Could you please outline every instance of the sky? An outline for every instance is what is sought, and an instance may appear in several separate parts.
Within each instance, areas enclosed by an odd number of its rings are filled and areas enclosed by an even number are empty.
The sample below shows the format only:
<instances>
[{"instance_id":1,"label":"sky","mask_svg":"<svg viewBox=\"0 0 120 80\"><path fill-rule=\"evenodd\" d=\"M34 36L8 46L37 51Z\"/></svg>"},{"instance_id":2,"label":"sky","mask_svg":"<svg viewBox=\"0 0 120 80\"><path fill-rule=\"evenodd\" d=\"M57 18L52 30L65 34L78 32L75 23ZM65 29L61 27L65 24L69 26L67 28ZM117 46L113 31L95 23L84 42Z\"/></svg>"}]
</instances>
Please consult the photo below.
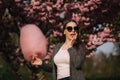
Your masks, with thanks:
<instances>
[{"instance_id":1,"label":"sky","mask_svg":"<svg viewBox=\"0 0 120 80\"><path fill-rule=\"evenodd\" d=\"M105 43L100 46L96 48L98 49L95 51L95 54L100 54L101 52L107 56L105 57L109 57L112 53L113 56L119 55L117 54L120 54L120 49L118 45L118 43L108 42Z\"/></svg>"}]
</instances>

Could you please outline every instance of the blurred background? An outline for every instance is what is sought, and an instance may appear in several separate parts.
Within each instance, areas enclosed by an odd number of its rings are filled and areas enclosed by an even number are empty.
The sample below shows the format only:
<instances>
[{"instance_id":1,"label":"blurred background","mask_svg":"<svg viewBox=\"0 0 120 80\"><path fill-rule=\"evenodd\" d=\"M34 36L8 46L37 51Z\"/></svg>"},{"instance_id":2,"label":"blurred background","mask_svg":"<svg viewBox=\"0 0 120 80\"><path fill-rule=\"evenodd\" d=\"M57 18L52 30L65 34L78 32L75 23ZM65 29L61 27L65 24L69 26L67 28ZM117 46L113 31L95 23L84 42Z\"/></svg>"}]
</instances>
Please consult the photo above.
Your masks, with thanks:
<instances>
[{"instance_id":1,"label":"blurred background","mask_svg":"<svg viewBox=\"0 0 120 80\"><path fill-rule=\"evenodd\" d=\"M94 53L94 56L90 58L87 58L83 66L83 70L86 78L86 80L120 80L120 63L119 65L120 59L120 6L120 0L0 0L0 80L51 80L51 73L44 72L41 68L37 68L33 66L28 62L24 59L19 42L20 42L20 30L23 25L30 24L34 24L38 26L42 31L48 40L48 50L47 52L49 60L52 54L53 48L55 44L61 40L62 32L62 28L64 21L70 19L74 19L80 26L80 35L81 39L86 45L86 47L89 51Z\"/></svg>"}]
</instances>

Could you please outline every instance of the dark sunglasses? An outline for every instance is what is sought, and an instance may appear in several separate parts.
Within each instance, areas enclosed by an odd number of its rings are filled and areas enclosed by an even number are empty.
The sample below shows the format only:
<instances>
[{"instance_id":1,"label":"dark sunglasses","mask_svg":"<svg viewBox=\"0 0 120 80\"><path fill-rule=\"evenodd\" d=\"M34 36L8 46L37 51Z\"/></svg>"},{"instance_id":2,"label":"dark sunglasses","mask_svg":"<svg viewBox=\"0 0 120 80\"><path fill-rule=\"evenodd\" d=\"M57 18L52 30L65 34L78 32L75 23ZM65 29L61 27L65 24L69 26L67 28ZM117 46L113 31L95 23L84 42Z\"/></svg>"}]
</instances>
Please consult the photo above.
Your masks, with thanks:
<instances>
[{"instance_id":1,"label":"dark sunglasses","mask_svg":"<svg viewBox=\"0 0 120 80\"><path fill-rule=\"evenodd\" d=\"M67 26L66 28L68 32L71 32L74 28L74 31L78 32L79 30L78 26L73 27L71 26Z\"/></svg>"}]
</instances>

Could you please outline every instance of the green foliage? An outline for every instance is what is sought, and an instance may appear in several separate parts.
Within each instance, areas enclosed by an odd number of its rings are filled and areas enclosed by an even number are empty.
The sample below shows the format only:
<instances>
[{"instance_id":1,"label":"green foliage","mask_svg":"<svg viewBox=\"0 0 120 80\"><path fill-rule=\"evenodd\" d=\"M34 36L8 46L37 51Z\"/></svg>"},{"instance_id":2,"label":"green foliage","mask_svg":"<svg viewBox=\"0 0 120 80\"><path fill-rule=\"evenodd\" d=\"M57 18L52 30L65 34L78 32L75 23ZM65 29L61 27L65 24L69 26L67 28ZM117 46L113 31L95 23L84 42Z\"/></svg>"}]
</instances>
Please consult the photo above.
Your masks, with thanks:
<instances>
[{"instance_id":1,"label":"green foliage","mask_svg":"<svg viewBox=\"0 0 120 80\"><path fill-rule=\"evenodd\" d=\"M11 12L6 14L7 15L2 14L4 11L4 7L3 9L1 14L0 12L0 18L2 21L0 20L0 80L41 80L45 78L45 80L51 80L51 73L47 73L41 70L42 69L37 69L31 68L31 65L26 62L23 57L20 49L19 40L19 26L21 26L19 21L21 20L19 15L17 22L16 21L16 17L14 17L18 14L16 12L12 12L14 13L13 15ZM119 56L112 56L108 59L104 59L104 61L99 64L97 64L97 68L95 67L94 67L93 63L94 63L93 59L87 59L84 66L83 65L85 76L87 79L88 80L120 80L120 63L119 65L120 60ZM112 23L115 30L114 29L114 34L117 35L117 32L120 31L120 10L117 16ZM58 42L59 40L59 38L51 36L50 35L49 44L54 44ZM84 32L81 28L81 34L84 34L81 36L85 36L88 34L85 34L89 30L85 31ZM116 35L117 40L120 41L120 37L119 39ZM102 21L103 19L99 18L101 19L97 19L97 20ZM4 1L10 1L8 0L1 0ZM0 6L0 10L2 9ZM11 7L10 10L12 9ZM91 15L94 16L96 15ZM70 0L66 0L68 1ZM7 4L6 2L5 4ZM5 7L7 6L3 6ZM114 12L113 10L112 12Z\"/></svg>"},{"instance_id":2,"label":"green foliage","mask_svg":"<svg viewBox=\"0 0 120 80\"><path fill-rule=\"evenodd\" d=\"M94 57L90 59L87 59L85 63L84 68L85 75L87 79L88 80L119 80L120 78L120 66L119 61L120 63L120 57L119 59L120 55L118 56L111 56L108 58L104 58L104 59L100 61L96 61L99 59L94 60ZM97 64L94 63L98 62L97 63Z\"/></svg>"}]
</instances>

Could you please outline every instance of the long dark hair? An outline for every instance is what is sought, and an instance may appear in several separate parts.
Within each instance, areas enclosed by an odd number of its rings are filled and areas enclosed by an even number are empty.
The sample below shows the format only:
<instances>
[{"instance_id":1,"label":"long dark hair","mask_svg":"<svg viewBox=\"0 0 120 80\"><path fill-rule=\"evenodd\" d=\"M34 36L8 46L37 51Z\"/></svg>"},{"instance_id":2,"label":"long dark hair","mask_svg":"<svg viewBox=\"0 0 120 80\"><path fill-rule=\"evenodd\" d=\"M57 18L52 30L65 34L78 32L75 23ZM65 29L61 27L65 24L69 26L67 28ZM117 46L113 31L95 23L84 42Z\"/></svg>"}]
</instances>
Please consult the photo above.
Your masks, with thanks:
<instances>
[{"instance_id":1,"label":"long dark hair","mask_svg":"<svg viewBox=\"0 0 120 80\"><path fill-rule=\"evenodd\" d=\"M79 24L74 20L68 20L64 22L63 25L63 31L62 42L65 42L66 36L65 38L64 30L66 29L66 25L70 22L72 22L76 23L76 24L78 27L79 29ZM81 41L80 37L80 33L78 29L78 33L77 31L78 35L77 38L73 46L74 47L77 49L78 48L79 48Z\"/></svg>"}]
</instances>

